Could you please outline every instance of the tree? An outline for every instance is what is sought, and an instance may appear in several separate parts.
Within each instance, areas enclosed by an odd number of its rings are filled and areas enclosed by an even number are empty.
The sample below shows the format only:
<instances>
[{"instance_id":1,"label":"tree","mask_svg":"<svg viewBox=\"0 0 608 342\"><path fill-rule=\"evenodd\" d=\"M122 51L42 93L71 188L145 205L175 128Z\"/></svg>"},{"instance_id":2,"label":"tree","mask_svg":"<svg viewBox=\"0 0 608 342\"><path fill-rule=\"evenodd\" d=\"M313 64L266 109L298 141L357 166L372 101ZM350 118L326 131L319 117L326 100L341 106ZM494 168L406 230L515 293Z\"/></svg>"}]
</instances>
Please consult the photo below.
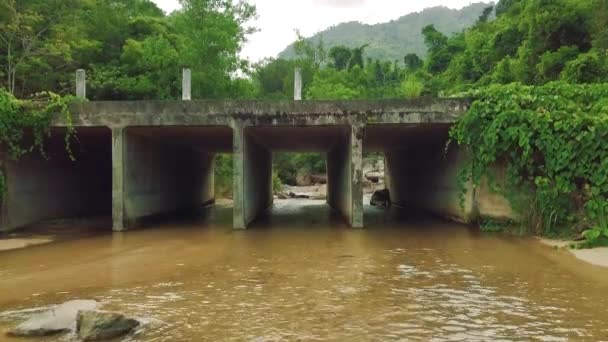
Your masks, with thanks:
<instances>
[{"instance_id":1,"label":"tree","mask_svg":"<svg viewBox=\"0 0 608 342\"><path fill-rule=\"evenodd\" d=\"M406 68L410 71L414 71L422 67L424 63L424 62L417 54L411 53L404 57L404 62L406 66Z\"/></svg>"},{"instance_id":2,"label":"tree","mask_svg":"<svg viewBox=\"0 0 608 342\"><path fill-rule=\"evenodd\" d=\"M348 65L349 70L356 66L358 66L362 68L364 67L364 57L363 57L365 49L369 46L369 44L365 44L363 45L352 49L351 54L351 58Z\"/></svg>"},{"instance_id":3,"label":"tree","mask_svg":"<svg viewBox=\"0 0 608 342\"><path fill-rule=\"evenodd\" d=\"M493 6L489 6L484 9L482 13L478 19L477 24L484 23L486 23L488 20L494 9Z\"/></svg>"},{"instance_id":4,"label":"tree","mask_svg":"<svg viewBox=\"0 0 608 342\"><path fill-rule=\"evenodd\" d=\"M346 69L349 65L350 61L352 57L352 52L350 48L340 45L331 48L329 52L329 56L333 61L333 66L338 70L342 70Z\"/></svg>"}]
</instances>

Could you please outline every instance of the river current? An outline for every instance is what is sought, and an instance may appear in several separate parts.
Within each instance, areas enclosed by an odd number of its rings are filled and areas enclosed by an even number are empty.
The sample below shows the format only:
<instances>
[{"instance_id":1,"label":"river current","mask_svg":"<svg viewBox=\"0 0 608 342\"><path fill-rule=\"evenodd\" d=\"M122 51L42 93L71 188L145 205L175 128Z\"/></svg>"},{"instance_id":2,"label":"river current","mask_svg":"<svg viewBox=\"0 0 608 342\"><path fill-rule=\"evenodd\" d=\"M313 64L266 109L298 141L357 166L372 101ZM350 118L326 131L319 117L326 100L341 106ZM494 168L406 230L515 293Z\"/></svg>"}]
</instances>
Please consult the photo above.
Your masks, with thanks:
<instances>
[{"instance_id":1,"label":"river current","mask_svg":"<svg viewBox=\"0 0 608 342\"><path fill-rule=\"evenodd\" d=\"M232 231L230 207L215 208L206 220L164 224L120 234L102 233L19 250L0 252L0 329L5 330L25 319L33 308L41 308L73 299L95 299L103 303L103 309L121 312L145 321L143 327L123 341L382 341L405 340L436 341L587 341L608 340L608 270L578 261L566 251L543 246L533 239L485 234L469 227L425 216L407 215L399 220L381 210L366 208L366 230L350 229L320 201L278 201L271 216L246 231ZM43 341L69 341L75 337L71 334L39 339ZM0 334L0 341L18 341Z\"/></svg>"}]
</instances>

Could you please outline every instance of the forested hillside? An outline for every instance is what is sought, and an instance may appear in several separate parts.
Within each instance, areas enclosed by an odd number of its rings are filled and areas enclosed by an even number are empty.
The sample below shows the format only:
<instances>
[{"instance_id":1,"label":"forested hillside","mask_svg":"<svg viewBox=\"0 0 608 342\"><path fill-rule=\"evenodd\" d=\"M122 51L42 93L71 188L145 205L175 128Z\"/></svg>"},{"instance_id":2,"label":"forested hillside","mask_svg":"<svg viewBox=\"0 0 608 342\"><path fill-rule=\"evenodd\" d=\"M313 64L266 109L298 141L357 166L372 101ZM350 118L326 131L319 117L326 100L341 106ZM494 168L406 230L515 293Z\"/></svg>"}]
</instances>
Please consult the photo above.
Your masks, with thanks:
<instances>
[{"instance_id":1,"label":"forested hillside","mask_svg":"<svg viewBox=\"0 0 608 342\"><path fill-rule=\"evenodd\" d=\"M458 10L441 7L431 7L417 13L408 14L390 22L373 25L369 25L357 22L342 23L327 29L307 39L311 44L316 44L322 39L327 49L340 45L346 46L351 48L369 44L364 57L386 61L401 60L406 54L414 53L420 56L425 56L427 51L421 31L423 27L432 24L441 32L448 35L458 32L473 25L482 13L490 4L478 2ZM291 59L296 56L294 45L291 45L286 49L278 57Z\"/></svg>"}]
</instances>

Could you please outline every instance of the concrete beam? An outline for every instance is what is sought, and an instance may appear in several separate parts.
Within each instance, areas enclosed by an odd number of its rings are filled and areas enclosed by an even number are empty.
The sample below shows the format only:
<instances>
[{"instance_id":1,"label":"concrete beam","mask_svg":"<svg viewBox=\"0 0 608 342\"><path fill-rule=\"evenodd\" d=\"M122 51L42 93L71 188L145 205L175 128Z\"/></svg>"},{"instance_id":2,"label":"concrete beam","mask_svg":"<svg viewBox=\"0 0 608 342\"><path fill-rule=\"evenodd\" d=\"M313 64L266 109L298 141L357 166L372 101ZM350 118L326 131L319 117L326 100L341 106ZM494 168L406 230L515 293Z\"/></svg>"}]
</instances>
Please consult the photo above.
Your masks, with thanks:
<instances>
[{"instance_id":1,"label":"concrete beam","mask_svg":"<svg viewBox=\"0 0 608 342\"><path fill-rule=\"evenodd\" d=\"M247 127L241 121L236 121L233 125L234 136L234 186L233 190L234 206L234 219L233 224L235 229L246 229L248 225L267 210L271 207L273 201L272 180L272 151L257 141L251 133L247 132Z\"/></svg>"},{"instance_id":2,"label":"concrete beam","mask_svg":"<svg viewBox=\"0 0 608 342\"><path fill-rule=\"evenodd\" d=\"M251 100L233 101L126 101L89 102L75 104L69 109L73 115L71 122L76 126L151 126L174 125L191 125L195 126L230 125L233 119L242 120L251 125L347 125L354 121L361 121L365 124L382 123L402 124L431 123L453 123L468 109L469 101L462 99L439 99L423 98L414 100L371 100L349 101L255 101ZM68 124L62 115L57 115L54 119L53 125L64 126Z\"/></svg>"}]
</instances>

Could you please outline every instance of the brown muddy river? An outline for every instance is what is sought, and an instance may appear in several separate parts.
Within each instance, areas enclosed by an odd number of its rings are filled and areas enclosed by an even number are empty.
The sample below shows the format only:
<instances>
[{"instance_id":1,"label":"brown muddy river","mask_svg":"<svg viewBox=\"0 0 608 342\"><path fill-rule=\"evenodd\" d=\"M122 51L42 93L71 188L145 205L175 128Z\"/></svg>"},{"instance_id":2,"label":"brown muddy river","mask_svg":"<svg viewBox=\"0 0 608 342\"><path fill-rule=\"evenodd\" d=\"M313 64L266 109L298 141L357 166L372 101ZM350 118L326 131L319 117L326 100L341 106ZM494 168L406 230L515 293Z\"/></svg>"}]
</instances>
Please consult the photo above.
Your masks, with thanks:
<instances>
[{"instance_id":1,"label":"brown muddy river","mask_svg":"<svg viewBox=\"0 0 608 342\"><path fill-rule=\"evenodd\" d=\"M330 214L325 206L306 201L295 207L281 202L271 218L247 231L231 231L231 208L219 208L212 213L211 224L197 222L163 225L122 234L103 234L0 253L0 330L8 329L27 317L29 308L43 307L74 299L96 299L103 303L103 309L119 311L144 320L145 327L123 341L382 341L399 340L472 341L479 340L530 341L587 341L608 340L608 270L580 262L566 252L543 246L533 240L486 235L467 227L430 218L417 217L396 223L379 211L368 209L366 230L351 230ZM64 335L38 341L70 341L74 336ZM0 334L0 341L18 341Z\"/></svg>"}]
</instances>

